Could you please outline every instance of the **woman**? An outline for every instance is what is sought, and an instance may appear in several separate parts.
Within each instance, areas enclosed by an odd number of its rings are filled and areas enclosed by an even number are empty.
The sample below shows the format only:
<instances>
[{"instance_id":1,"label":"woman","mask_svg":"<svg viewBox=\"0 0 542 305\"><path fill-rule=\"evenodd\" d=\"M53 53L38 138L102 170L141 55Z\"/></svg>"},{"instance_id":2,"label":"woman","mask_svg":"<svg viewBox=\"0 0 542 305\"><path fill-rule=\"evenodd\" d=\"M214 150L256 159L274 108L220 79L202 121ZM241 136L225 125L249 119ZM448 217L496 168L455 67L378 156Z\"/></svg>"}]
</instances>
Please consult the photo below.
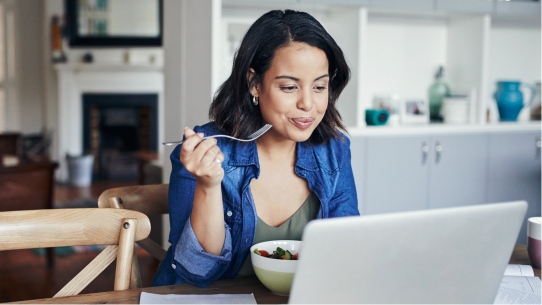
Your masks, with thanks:
<instances>
[{"instance_id":1,"label":"woman","mask_svg":"<svg viewBox=\"0 0 542 305\"><path fill-rule=\"evenodd\" d=\"M311 219L359 215L355 186L351 167L349 141L338 129L345 130L334 104L349 80L349 69L341 50L319 22L307 13L276 10L264 14L248 30L236 55L231 75L218 91L210 107L210 118L215 121L193 129L185 129L185 142L174 150L171 156L172 166L169 195L171 231L169 239L171 246L154 279L153 286L167 285L188 282L204 288L214 280L254 275L248 249L254 244L265 240L288 239L300 239L303 228ZM273 124L272 128L255 141L244 143L223 138L202 140L203 136L226 134L240 138L245 138L266 124Z\"/></svg>"}]
</instances>

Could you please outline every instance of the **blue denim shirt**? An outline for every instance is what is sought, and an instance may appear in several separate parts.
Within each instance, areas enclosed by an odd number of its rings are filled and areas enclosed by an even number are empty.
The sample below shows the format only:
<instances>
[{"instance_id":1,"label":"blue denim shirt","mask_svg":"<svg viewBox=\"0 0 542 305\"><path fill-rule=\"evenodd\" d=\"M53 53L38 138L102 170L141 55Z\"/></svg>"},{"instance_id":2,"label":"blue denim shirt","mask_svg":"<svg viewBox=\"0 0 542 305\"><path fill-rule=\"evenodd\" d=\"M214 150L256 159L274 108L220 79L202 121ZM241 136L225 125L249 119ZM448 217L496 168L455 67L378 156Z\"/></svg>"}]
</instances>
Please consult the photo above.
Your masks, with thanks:
<instances>
[{"instance_id":1,"label":"blue denim shirt","mask_svg":"<svg viewBox=\"0 0 542 305\"><path fill-rule=\"evenodd\" d=\"M158 286L185 283L191 283L199 287L205 287L215 280L235 277L253 243L257 220L256 210L249 184L253 178L258 178L260 171L257 149L255 142L244 143L223 138L217 138L218 144L225 158L222 164L225 174L222 183L222 193L224 214L225 240L220 256L206 253L199 243L192 228L190 219L196 182L195 178L186 170L180 160L181 145L177 146L171 155L172 169L169 190L170 233L169 240L171 245L153 280L153 286ZM303 141L297 144L297 159L295 169L297 175L307 180L309 188L318 195L321 205L317 218L324 218L359 215L356 191L351 164L350 140L344 135L345 142L335 138L324 145L311 145ZM195 132L202 132L206 136L220 134L213 122L194 128Z\"/></svg>"}]
</instances>

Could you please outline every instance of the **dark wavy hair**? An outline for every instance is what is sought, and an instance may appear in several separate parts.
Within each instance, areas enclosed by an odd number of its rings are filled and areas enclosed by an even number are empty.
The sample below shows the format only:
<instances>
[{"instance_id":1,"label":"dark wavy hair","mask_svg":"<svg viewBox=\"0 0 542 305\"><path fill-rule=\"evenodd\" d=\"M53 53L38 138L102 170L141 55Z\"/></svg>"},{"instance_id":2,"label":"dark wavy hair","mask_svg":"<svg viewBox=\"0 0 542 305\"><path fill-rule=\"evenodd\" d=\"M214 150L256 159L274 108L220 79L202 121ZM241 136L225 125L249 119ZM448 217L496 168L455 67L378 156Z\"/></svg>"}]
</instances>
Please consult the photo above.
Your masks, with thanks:
<instances>
[{"instance_id":1,"label":"dark wavy hair","mask_svg":"<svg viewBox=\"0 0 542 305\"><path fill-rule=\"evenodd\" d=\"M312 144L322 144L333 138L342 138L339 129L346 132L335 104L340 94L349 81L350 71L341 49L320 23L308 13L289 10L273 10L263 15L253 23L245 35L238 50L235 54L231 76L220 86L215 95L209 111L209 118L213 120L220 131L231 136L245 138L263 126L263 120L259 106L253 105L250 89L253 85L262 83L265 73L269 70L276 50L293 42L301 42L320 49L325 52L328 60L330 77L328 106L323 119L307 141ZM250 82L248 75L251 67L256 73Z\"/></svg>"}]
</instances>

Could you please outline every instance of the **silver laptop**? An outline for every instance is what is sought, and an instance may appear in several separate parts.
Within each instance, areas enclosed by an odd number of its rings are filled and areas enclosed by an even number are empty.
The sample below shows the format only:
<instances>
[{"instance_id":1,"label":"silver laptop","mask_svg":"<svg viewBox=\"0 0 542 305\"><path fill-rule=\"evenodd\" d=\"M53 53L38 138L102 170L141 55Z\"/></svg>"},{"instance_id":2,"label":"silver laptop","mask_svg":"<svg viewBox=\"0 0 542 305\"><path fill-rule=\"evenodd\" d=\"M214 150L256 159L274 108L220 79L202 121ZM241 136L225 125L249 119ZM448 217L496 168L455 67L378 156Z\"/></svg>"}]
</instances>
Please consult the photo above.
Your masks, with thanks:
<instances>
[{"instance_id":1,"label":"silver laptop","mask_svg":"<svg viewBox=\"0 0 542 305\"><path fill-rule=\"evenodd\" d=\"M512 253L527 207L526 201L398 213L316 220L309 223L303 233L298 266L295 274L289 299L290 303L479 303L493 304L504 272Z\"/></svg>"}]
</instances>

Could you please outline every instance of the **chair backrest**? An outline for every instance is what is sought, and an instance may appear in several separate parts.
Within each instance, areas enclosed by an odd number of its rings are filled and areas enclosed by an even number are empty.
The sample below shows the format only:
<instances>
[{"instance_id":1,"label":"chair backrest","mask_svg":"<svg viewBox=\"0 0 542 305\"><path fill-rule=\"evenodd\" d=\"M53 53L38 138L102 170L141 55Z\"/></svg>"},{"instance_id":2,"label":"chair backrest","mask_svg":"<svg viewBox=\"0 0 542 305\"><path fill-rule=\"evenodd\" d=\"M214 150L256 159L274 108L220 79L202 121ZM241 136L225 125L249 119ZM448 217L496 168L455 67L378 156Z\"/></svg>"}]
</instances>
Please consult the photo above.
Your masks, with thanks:
<instances>
[{"instance_id":1,"label":"chair backrest","mask_svg":"<svg viewBox=\"0 0 542 305\"><path fill-rule=\"evenodd\" d=\"M122 208L141 212L147 215L156 215L169 213L168 198L168 192L169 184L158 184L156 185L150 185L134 186L114 188L104 191L100 196L98 200L98 206L101 208Z\"/></svg>"},{"instance_id":2,"label":"chair backrest","mask_svg":"<svg viewBox=\"0 0 542 305\"><path fill-rule=\"evenodd\" d=\"M147 216L136 211L113 209L56 209L54 210L35 210L0 212L0 251L9 250L54 247L88 245L109 245L99 255L53 297L69 296L78 294L108 266L117 258L114 290L125 290L129 288L134 241L142 240L150 234L150 222Z\"/></svg>"},{"instance_id":3,"label":"chair backrest","mask_svg":"<svg viewBox=\"0 0 542 305\"><path fill-rule=\"evenodd\" d=\"M169 213L168 198L168 194L169 184L159 184L157 185L149 185L122 187L110 189L103 192L98 199L98 204L99 208L107 208L124 209L138 211L150 216L165 214ZM140 247L144 249L161 262L165 258L166 252L161 246L149 238L137 242ZM130 288L141 288L141 282L137 258L134 253L132 264L132 269Z\"/></svg>"}]
</instances>

